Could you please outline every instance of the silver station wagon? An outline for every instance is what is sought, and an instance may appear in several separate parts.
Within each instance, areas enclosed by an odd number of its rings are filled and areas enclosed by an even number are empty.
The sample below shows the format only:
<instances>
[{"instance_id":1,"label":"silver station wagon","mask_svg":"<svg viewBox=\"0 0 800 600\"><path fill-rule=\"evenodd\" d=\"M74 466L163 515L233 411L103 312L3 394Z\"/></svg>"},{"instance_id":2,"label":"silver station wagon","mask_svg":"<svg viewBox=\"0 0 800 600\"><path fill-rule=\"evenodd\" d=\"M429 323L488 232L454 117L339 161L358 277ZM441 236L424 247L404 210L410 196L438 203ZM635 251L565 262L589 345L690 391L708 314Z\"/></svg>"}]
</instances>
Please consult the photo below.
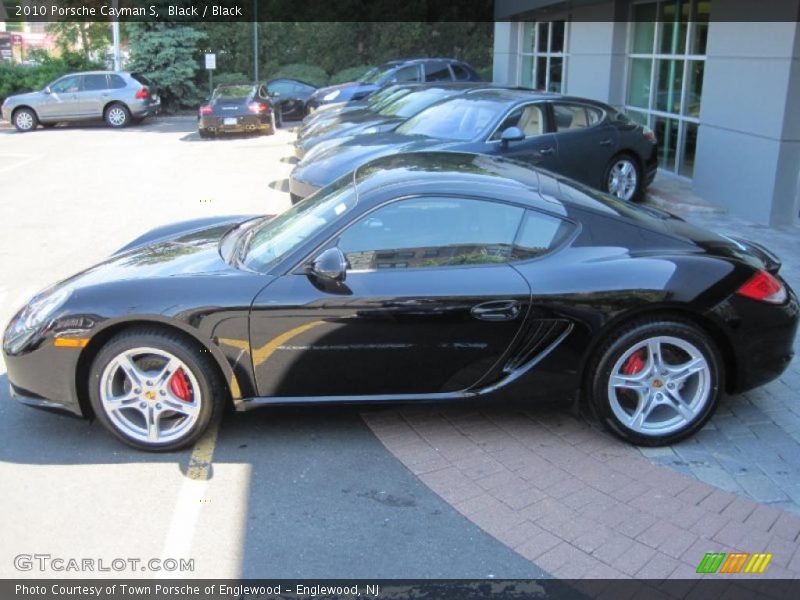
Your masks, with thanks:
<instances>
[{"instance_id":1,"label":"silver station wagon","mask_svg":"<svg viewBox=\"0 0 800 600\"><path fill-rule=\"evenodd\" d=\"M137 73L106 71L93 71L64 75L47 86L43 90L10 96L5 100L0 111L0 117L11 121L18 131L25 132L33 130L39 125L50 127L60 122L102 119L111 127L120 128L157 113L161 106L157 87L144 75Z\"/></svg>"}]
</instances>

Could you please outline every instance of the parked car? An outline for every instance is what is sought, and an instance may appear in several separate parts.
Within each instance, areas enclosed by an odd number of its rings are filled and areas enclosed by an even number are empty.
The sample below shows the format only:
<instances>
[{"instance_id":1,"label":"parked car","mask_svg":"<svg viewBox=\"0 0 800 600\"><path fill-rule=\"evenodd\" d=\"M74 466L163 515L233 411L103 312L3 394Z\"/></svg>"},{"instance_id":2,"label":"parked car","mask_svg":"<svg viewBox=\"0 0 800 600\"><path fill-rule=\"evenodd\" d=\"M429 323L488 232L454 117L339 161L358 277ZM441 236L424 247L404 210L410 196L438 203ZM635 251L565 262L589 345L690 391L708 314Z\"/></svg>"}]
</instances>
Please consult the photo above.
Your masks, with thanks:
<instances>
[{"instance_id":1,"label":"parked car","mask_svg":"<svg viewBox=\"0 0 800 600\"><path fill-rule=\"evenodd\" d=\"M478 82L470 82L460 83L448 82L439 84L420 85L379 108L378 110L363 110L341 115L337 118L329 119L319 122L316 127L311 127L299 132L294 145L297 158L303 158L310 149L318 147L320 143L354 135L391 131L408 119L439 101L466 93L479 88L482 84Z\"/></svg>"},{"instance_id":2,"label":"parked car","mask_svg":"<svg viewBox=\"0 0 800 600\"><path fill-rule=\"evenodd\" d=\"M652 131L632 121L611 106L587 99L540 92L498 88L480 91L445 100L419 113L391 132L359 135L308 156L297 165L291 174L289 184L292 201L297 202L369 160L393 153L426 150L442 150L476 152L512 158L563 174L627 201L638 199L657 171L657 143Z\"/></svg>"},{"instance_id":3,"label":"parked car","mask_svg":"<svg viewBox=\"0 0 800 600\"><path fill-rule=\"evenodd\" d=\"M198 109L198 132L201 137L208 138L222 133L245 132L266 132L273 135L282 124L282 116L280 110L274 106L265 85L240 84L242 85L222 85L217 87L209 100Z\"/></svg>"},{"instance_id":4,"label":"parked car","mask_svg":"<svg viewBox=\"0 0 800 600\"><path fill-rule=\"evenodd\" d=\"M317 88L316 86L299 80L284 78L275 78L266 82L268 92L274 104L278 105L283 119L290 120L302 120L308 113L307 101Z\"/></svg>"},{"instance_id":5,"label":"parked car","mask_svg":"<svg viewBox=\"0 0 800 600\"><path fill-rule=\"evenodd\" d=\"M230 401L239 410L271 405L306 403L460 400L507 397L569 401L579 392L611 431L630 442L645 445L671 444L701 429L725 393L743 391L777 378L790 362L800 309L796 295L779 275L780 260L759 245L716 235L663 212L623 202L570 180L503 159L476 154L430 152L388 156L370 162L277 217L212 217L160 227L134 240L105 261L39 293L13 317L3 336L3 355L13 396L27 404L96 418L121 441L145 450L171 450L193 443Z\"/></svg>"},{"instance_id":6,"label":"parked car","mask_svg":"<svg viewBox=\"0 0 800 600\"><path fill-rule=\"evenodd\" d=\"M158 88L147 76L139 73L100 71L66 74L39 91L8 96L0 109L0 117L11 121L19 132L33 131L40 124L44 127L51 127L61 122L103 119L110 127L121 128L160 111L161 105Z\"/></svg>"},{"instance_id":7,"label":"parked car","mask_svg":"<svg viewBox=\"0 0 800 600\"><path fill-rule=\"evenodd\" d=\"M370 70L358 81L320 88L310 97L308 105L312 109L329 102L347 102L360 100L385 86L397 83L456 81L481 81L481 76L466 63L454 59L442 58L422 58L391 61Z\"/></svg>"}]
</instances>

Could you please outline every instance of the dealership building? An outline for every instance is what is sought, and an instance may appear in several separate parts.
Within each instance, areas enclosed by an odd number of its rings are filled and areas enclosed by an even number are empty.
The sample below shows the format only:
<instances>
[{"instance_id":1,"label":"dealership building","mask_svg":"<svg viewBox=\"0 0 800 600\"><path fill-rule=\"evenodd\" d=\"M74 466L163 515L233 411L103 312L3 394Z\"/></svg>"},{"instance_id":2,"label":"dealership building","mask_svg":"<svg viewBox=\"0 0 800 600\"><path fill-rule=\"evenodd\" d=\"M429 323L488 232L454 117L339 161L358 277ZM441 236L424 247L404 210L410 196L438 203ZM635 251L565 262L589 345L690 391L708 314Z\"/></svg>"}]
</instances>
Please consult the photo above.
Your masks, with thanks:
<instances>
[{"instance_id":1,"label":"dealership building","mask_svg":"<svg viewBox=\"0 0 800 600\"><path fill-rule=\"evenodd\" d=\"M689 181L696 194L736 215L759 223L777 225L800 222L800 0L580 0L555 2L546 0L495 0L494 80L601 100L624 110L629 116L653 129L659 141L660 172Z\"/></svg>"}]
</instances>

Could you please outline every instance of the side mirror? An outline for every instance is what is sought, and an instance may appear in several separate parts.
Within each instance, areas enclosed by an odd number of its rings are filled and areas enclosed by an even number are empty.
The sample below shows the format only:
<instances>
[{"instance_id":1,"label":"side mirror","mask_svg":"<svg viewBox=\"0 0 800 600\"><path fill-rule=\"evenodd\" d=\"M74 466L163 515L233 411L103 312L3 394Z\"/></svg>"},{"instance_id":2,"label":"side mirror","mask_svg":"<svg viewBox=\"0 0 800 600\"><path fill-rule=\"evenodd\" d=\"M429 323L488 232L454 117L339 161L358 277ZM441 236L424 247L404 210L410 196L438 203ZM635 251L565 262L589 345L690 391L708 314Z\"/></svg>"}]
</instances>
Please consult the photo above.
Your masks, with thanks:
<instances>
[{"instance_id":1,"label":"side mirror","mask_svg":"<svg viewBox=\"0 0 800 600\"><path fill-rule=\"evenodd\" d=\"M46 86L43 90L44 93L47 94L51 94L51 90L50 86Z\"/></svg>"},{"instance_id":2,"label":"side mirror","mask_svg":"<svg viewBox=\"0 0 800 600\"><path fill-rule=\"evenodd\" d=\"M308 273L322 280L326 281L339 283L344 281L346 276L347 262L345 256L338 247L333 247L324 251L315 258L309 268Z\"/></svg>"},{"instance_id":3,"label":"side mirror","mask_svg":"<svg viewBox=\"0 0 800 600\"><path fill-rule=\"evenodd\" d=\"M521 129L515 126L512 126L507 128L502 132L500 140L505 145L511 142L524 140L525 136Z\"/></svg>"}]
</instances>

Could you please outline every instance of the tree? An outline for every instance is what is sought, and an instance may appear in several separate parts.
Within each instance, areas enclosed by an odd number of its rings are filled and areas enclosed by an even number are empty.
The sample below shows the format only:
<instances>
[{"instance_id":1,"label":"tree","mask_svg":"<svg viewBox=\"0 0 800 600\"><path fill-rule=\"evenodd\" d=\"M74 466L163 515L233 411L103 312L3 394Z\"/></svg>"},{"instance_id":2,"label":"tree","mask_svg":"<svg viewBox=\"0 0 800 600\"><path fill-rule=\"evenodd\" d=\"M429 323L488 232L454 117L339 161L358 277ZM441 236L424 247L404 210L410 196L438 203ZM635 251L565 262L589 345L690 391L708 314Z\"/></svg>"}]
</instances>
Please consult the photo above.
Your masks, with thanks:
<instances>
[{"instance_id":1,"label":"tree","mask_svg":"<svg viewBox=\"0 0 800 600\"><path fill-rule=\"evenodd\" d=\"M163 102L168 110L196 105L202 96L194 81L200 59L198 44L204 39L204 34L191 26L172 22L132 22L127 24L130 57L128 68L132 71L141 71L153 80L159 87Z\"/></svg>"},{"instance_id":2,"label":"tree","mask_svg":"<svg viewBox=\"0 0 800 600\"><path fill-rule=\"evenodd\" d=\"M46 31L50 33L55 37L57 46L62 54L78 51L86 60L95 59L105 60L106 50L110 40L110 22L57 21L46 25Z\"/></svg>"}]
</instances>

